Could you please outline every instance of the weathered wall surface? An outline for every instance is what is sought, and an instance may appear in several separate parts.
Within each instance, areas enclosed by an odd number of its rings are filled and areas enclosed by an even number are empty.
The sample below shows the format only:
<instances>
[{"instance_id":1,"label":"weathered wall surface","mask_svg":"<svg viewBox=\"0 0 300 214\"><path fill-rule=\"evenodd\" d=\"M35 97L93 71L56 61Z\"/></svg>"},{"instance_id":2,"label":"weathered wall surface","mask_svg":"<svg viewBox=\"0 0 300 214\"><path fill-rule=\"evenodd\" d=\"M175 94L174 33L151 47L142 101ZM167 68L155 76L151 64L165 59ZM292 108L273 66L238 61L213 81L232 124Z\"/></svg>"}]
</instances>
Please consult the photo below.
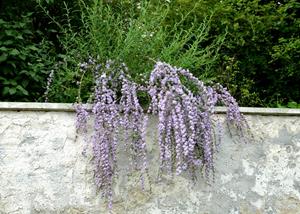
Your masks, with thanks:
<instances>
[{"instance_id":1,"label":"weathered wall surface","mask_svg":"<svg viewBox=\"0 0 300 214\"><path fill-rule=\"evenodd\" d=\"M126 169L127 162L126 155L121 152L120 171L114 190L114 200L113 213L146 214L224 214L250 214L254 213L279 214L300 214L300 116L268 116L246 115L256 140L246 145L233 141L227 134L216 158L216 181L209 186L201 176L194 185L187 176L179 176L174 179L164 176L161 182L156 181L158 157L157 145L153 141L155 134L155 120L151 119L148 131L148 143L151 180L151 190L142 191L139 182L139 177ZM24 214L47 213L107 213L106 206L95 191L90 157L83 157L81 153L83 146L82 137L76 138L74 125L76 116L73 112L15 111L1 110L0 115L0 213Z\"/></svg>"}]
</instances>

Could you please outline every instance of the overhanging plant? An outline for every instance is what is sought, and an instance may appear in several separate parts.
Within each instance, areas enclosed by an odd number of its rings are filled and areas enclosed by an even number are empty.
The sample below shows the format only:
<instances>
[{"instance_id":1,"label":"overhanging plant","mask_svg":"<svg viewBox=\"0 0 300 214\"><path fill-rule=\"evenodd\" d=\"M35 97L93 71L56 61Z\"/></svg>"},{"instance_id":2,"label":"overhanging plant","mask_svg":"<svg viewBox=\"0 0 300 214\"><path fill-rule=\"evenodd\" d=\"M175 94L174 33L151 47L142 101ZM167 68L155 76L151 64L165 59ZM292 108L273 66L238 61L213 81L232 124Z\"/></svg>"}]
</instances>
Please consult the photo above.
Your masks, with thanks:
<instances>
[{"instance_id":1,"label":"overhanging plant","mask_svg":"<svg viewBox=\"0 0 300 214\"><path fill-rule=\"evenodd\" d=\"M94 89L89 100L92 104L92 113L89 112L81 102L80 95L76 105L77 119L77 130L84 133L85 141L92 145L95 183L97 187L108 201L108 208L112 209L113 184L117 169L117 149L121 144L130 154L132 169L140 171L142 188L147 171L147 151L145 138L147 123L147 114L158 115L158 133L157 140L160 152L160 163L159 172L179 175L184 172L188 172L192 179L196 178L196 174L199 170L204 172L206 178L210 179L214 173L214 156L216 149L222 138L222 130L219 122L213 122L212 117L215 113L215 107L219 104L225 105L227 109L227 123L230 130L235 132L242 141L247 141L249 128L244 117L239 110L238 104L226 89L219 84L214 84L207 86L201 81L194 77L189 71L182 68L177 68L160 61L156 62L149 79L143 87L132 81L128 73L128 69L124 63L114 62L110 60L103 64L97 64L95 60L90 59L87 63L81 63L82 78L88 72L92 72L94 77ZM137 95L140 90L149 94L150 100L148 108L144 110L141 106ZM90 141L87 136L87 122L90 114L94 116L93 134ZM122 135L124 140L120 140Z\"/></svg>"}]
</instances>

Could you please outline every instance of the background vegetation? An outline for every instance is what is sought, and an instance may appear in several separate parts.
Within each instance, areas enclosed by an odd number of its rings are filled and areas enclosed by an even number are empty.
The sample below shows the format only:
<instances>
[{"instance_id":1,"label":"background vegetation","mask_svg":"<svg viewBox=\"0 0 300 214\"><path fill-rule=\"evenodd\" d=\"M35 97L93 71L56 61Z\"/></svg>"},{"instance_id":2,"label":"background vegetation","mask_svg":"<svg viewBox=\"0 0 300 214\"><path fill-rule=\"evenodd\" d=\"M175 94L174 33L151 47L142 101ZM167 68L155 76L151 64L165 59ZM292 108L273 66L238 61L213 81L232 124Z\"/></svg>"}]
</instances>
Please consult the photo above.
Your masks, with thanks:
<instances>
[{"instance_id":1,"label":"background vegetation","mask_svg":"<svg viewBox=\"0 0 300 214\"><path fill-rule=\"evenodd\" d=\"M300 65L299 12L300 4L295 0L201 0L152 0L148 1L128 0L91 0L87 1L73 0L30 0L25 2L20 0L2 0L0 10L0 101L44 101L47 84L47 79L52 70L54 74L48 95L51 102L75 102L78 88L77 82L83 77L78 64L92 57L101 62L111 59L122 61L128 65L130 74L134 80L143 83L148 76L155 60L162 60L173 65L190 69L196 76L205 81L216 81L226 86L242 106L299 107L300 99ZM91 90L91 75L86 73L82 85L82 98L87 99Z\"/></svg>"}]
</instances>

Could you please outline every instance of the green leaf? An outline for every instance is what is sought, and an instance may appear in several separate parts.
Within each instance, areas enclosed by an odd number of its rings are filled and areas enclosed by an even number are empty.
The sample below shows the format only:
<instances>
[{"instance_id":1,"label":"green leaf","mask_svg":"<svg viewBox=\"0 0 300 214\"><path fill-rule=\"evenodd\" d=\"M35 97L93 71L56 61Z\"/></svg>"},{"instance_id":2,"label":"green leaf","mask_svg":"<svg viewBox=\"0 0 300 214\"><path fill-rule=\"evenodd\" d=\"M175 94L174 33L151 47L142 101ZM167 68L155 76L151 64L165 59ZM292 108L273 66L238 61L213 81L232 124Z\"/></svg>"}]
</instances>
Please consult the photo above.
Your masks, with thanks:
<instances>
[{"instance_id":1,"label":"green leaf","mask_svg":"<svg viewBox=\"0 0 300 214\"><path fill-rule=\"evenodd\" d=\"M19 55L20 59L21 58L24 62L26 58L26 55Z\"/></svg>"},{"instance_id":2,"label":"green leaf","mask_svg":"<svg viewBox=\"0 0 300 214\"><path fill-rule=\"evenodd\" d=\"M19 35L15 38L22 40L24 39L22 35Z\"/></svg>"},{"instance_id":3,"label":"green leaf","mask_svg":"<svg viewBox=\"0 0 300 214\"><path fill-rule=\"evenodd\" d=\"M7 95L9 92L9 87L4 87L2 94L5 95Z\"/></svg>"},{"instance_id":4,"label":"green leaf","mask_svg":"<svg viewBox=\"0 0 300 214\"><path fill-rule=\"evenodd\" d=\"M16 88L10 88L8 91L10 95L14 95L16 92Z\"/></svg>"},{"instance_id":5,"label":"green leaf","mask_svg":"<svg viewBox=\"0 0 300 214\"><path fill-rule=\"evenodd\" d=\"M46 0L46 3L49 4L53 4L54 2L54 0Z\"/></svg>"},{"instance_id":6,"label":"green leaf","mask_svg":"<svg viewBox=\"0 0 300 214\"><path fill-rule=\"evenodd\" d=\"M33 45L30 45L28 48L35 51L40 50L38 48Z\"/></svg>"},{"instance_id":7,"label":"green leaf","mask_svg":"<svg viewBox=\"0 0 300 214\"><path fill-rule=\"evenodd\" d=\"M25 95L28 95L28 91L21 86L19 84L16 88L20 91Z\"/></svg>"},{"instance_id":8,"label":"green leaf","mask_svg":"<svg viewBox=\"0 0 300 214\"><path fill-rule=\"evenodd\" d=\"M55 33L58 31L54 29L50 29L47 31Z\"/></svg>"},{"instance_id":9,"label":"green leaf","mask_svg":"<svg viewBox=\"0 0 300 214\"><path fill-rule=\"evenodd\" d=\"M3 42L3 45L10 45L14 43L15 42L11 40L7 40Z\"/></svg>"},{"instance_id":10,"label":"green leaf","mask_svg":"<svg viewBox=\"0 0 300 214\"><path fill-rule=\"evenodd\" d=\"M18 85L16 81L17 80L11 79L9 80L8 81L9 85L17 86Z\"/></svg>"},{"instance_id":11,"label":"green leaf","mask_svg":"<svg viewBox=\"0 0 300 214\"><path fill-rule=\"evenodd\" d=\"M23 28L27 25L25 24L27 23L22 22L18 23L19 25L19 27Z\"/></svg>"},{"instance_id":12,"label":"green leaf","mask_svg":"<svg viewBox=\"0 0 300 214\"><path fill-rule=\"evenodd\" d=\"M29 17L34 13L32 12L27 12L27 14L21 16L24 17Z\"/></svg>"},{"instance_id":13,"label":"green leaf","mask_svg":"<svg viewBox=\"0 0 300 214\"><path fill-rule=\"evenodd\" d=\"M10 55L13 55L14 56L19 54L20 52L16 49L14 49L10 51Z\"/></svg>"},{"instance_id":14,"label":"green leaf","mask_svg":"<svg viewBox=\"0 0 300 214\"><path fill-rule=\"evenodd\" d=\"M22 70L18 73L21 74L28 74L28 71L26 70Z\"/></svg>"},{"instance_id":15,"label":"green leaf","mask_svg":"<svg viewBox=\"0 0 300 214\"><path fill-rule=\"evenodd\" d=\"M30 82L26 79L25 78L22 82L22 86L25 87L27 87L29 83Z\"/></svg>"},{"instance_id":16,"label":"green leaf","mask_svg":"<svg viewBox=\"0 0 300 214\"><path fill-rule=\"evenodd\" d=\"M297 108L298 106L298 104L296 102L292 101L290 102L288 102L287 107L290 108Z\"/></svg>"},{"instance_id":17,"label":"green leaf","mask_svg":"<svg viewBox=\"0 0 300 214\"><path fill-rule=\"evenodd\" d=\"M23 30L23 33L28 34L33 34L32 31L31 31L27 29Z\"/></svg>"},{"instance_id":18,"label":"green leaf","mask_svg":"<svg viewBox=\"0 0 300 214\"><path fill-rule=\"evenodd\" d=\"M14 30L5 30L5 34L8 36L14 36L18 33Z\"/></svg>"},{"instance_id":19,"label":"green leaf","mask_svg":"<svg viewBox=\"0 0 300 214\"><path fill-rule=\"evenodd\" d=\"M15 68L16 70L16 63L19 63L15 61L7 61L7 65L8 64Z\"/></svg>"},{"instance_id":20,"label":"green leaf","mask_svg":"<svg viewBox=\"0 0 300 214\"><path fill-rule=\"evenodd\" d=\"M0 51L1 51L5 52L8 51L8 48L4 47L0 47Z\"/></svg>"},{"instance_id":21,"label":"green leaf","mask_svg":"<svg viewBox=\"0 0 300 214\"><path fill-rule=\"evenodd\" d=\"M0 63L4 61L6 61L7 57L7 54L3 53L0 57Z\"/></svg>"}]
</instances>

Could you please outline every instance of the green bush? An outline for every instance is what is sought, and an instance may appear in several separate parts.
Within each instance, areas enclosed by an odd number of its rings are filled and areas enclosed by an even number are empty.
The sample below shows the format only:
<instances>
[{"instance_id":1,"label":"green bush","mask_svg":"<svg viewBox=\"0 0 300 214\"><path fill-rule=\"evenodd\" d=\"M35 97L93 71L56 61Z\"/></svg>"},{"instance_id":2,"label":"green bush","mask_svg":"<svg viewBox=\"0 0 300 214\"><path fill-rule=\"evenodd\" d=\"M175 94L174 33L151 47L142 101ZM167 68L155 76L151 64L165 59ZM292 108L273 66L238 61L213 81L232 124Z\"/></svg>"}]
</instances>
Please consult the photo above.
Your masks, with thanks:
<instances>
[{"instance_id":1,"label":"green bush","mask_svg":"<svg viewBox=\"0 0 300 214\"><path fill-rule=\"evenodd\" d=\"M84 6L81 16L84 28L80 32L69 29L63 42L66 52L70 53L74 62L69 64L63 69L63 73L69 73L66 78L59 74L61 79L56 81L58 86L63 82L67 84L69 78L73 80L72 87L76 85L73 77L79 78L78 69L76 75L76 63L83 61L89 56L99 56L100 62L110 58L121 60L128 64L132 76L137 80L147 76L153 64L150 59L160 59L177 66L181 66L190 69L198 78L217 81L228 87L231 92L243 106L287 106L289 102L300 103L299 68L299 42L298 29L299 21L297 12L300 4L295 1L278 1L240 0L208 1L176 0L169 3L161 1L149 1L131 3L134 1L94 1L92 5ZM72 100L76 93L71 87L63 92L67 94L67 100ZM57 100L54 95L53 100L60 101L66 99L65 95ZM56 88L52 94L58 94Z\"/></svg>"},{"instance_id":2,"label":"green bush","mask_svg":"<svg viewBox=\"0 0 300 214\"><path fill-rule=\"evenodd\" d=\"M90 56L96 58L101 62L111 59L125 62L129 66L131 76L140 83L148 76L153 64L153 60L162 60L173 65L184 67L191 70L197 77L205 81L216 81L226 86L242 106L283 106L292 107L291 103L300 103L299 14L300 4L295 0L222 0L173 0L169 1L155 0L148 1L128 0L91 0L87 1L79 0L31 0L30 3L18 0L5 0L0 10L0 14L4 17L1 21L1 36L0 68L1 100L27 101L42 100L46 85L47 74L54 68L54 82L49 91L50 101L61 102L74 102L77 95L78 82L82 75L78 67L78 63L86 61ZM88 100L92 78L90 74L85 74L83 82L83 98ZM8 32L15 32L11 36Z\"/></svg>"},{"instance_id":3,"label":"green bush","mask_svg":"<svg viewBox=\"0 0 300 214\"><path fill-rule=\"evenodd\" d=\"M222 56L219 66L217 77L219 81L228 87L233 94L242 106L277 106L278 103L285 106L289 102L293 101L300 102L300 90L299 41L299 12L300 4L296 1L264 1L254 0L250 1L242 0L237 1L227 0L215 7L216 15L213 19L212 34L218 34L227 31L228 35L220 52Z\"/></svg>"},{"instance_id":4,"label":"green bush","mask_svg":"<svg viewBox=\"0 0 300 214\"><path fill-rule=\"evenodd\" d=\"M49 41L43 40L38 41L38 37L42 34L40 31L33 30L32 23L32 13L28 13L21 16L20 20L6 21L0 18L0 28L2 33L0 35L0 65L1 73L0 80L2 101L28 101L39 100L44 91L45 79L49 66L53 66L49 57L51 50L51 44Z\"/></svg>"},{"instance_id":5,"label":"green bush","mask_svg":"<svg viewBox=\"0 0 300 214\"><path fill-rule=\"evenodd\" d=\"M51 70L56 69L63 57L63 50L59 38L63 34L62 25L64 28L70 23L75 28L81 28L80 8L77 0L64 1L60 0L39 1L33 0L26 1L18 0L1 0L0 15L4 18L0 19L1 38L0 43L0 100L5 101L44 101L47 82L47 78ZM60 26L55 23L53 18L60 20Z\"/></svg>"},{"instance_id":6,"label":"green bush","mask_svg":"<svg viewBox=\"0 0 300 214\"><path fill-rule=\"evenodd\" d=\"M210 29L207 38L213 39L227 32L227 36L219 50L220 59L213 65L211 73L214 79L228 87L231 92L237 99L240 105L247 106L277 106L277 104L286 105L290 102L296 102L300 103L300 83L299 34L299 12L300 4L295 0L288 1L280 0L276 1L260 0L225 0L221 1L207 0L200 1L186 0L177 0L173 2L173 8L170 20L178 21L177 11L189 11L193 8L197 7L192 13L200 20L204 18L208 14L212 14L210 25ZM185 24L188 26L194 23L190 20Z\"/></svg>"},{"instance_id":7,"label":"green bush","mask_svg":"<svg viewBox=\"0 0 300 214\"><path fill-rule=\"evenodd\" d=\"M143 83L148 76L156 60L161 60L176 66L192 69L199 77L206 78L212 75L212 67L218 59L218 52L224 40L226 32L213 39L208 40L208 33L210 29L211 15L207 14L204 18L199 20L192 14L193 8L189 11L178 12L178 22L170 22L169 16L172 12L172 4L158 1L143 1L131 4L126 1L107 2L101 1L95 1L90 5L82 5L82 18L83 28L79 31L74 29L72 25L68 25L64 30L64 35L60 40L66 53L62 67L57 70L53 84L52 89L49 94L52 101L60 102L69 101L75 102L76 93L77 84L81 76L77 63L86 61L89 56L96 58L101 64L109 59L125 62L129 69L130 75L136 82ZM87 100L91 87L92 75L84 74L82 97ZM186 20L195 19L193 23L189 26L186 25Z\"/></svg>"}]
</instances>

